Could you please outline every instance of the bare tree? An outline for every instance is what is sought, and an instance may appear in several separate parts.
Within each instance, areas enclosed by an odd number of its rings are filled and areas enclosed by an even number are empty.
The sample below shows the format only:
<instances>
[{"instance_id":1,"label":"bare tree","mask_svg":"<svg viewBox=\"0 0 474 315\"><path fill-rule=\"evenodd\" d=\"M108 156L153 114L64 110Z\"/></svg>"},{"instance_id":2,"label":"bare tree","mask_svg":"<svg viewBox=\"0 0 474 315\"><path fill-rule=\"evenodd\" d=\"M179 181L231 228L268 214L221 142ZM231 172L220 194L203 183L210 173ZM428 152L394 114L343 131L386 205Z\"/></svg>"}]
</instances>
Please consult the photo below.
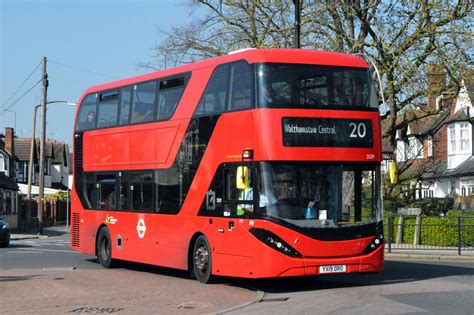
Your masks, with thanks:
<instances>
[{"instance_id":1,"label":"bare tree","mask_svg":"<svg viewBox=\"0 0 474 315\"><path fill-rule=\"evenodd\" d=\"M425 103L427 92L440 95L441 90L459 91L461 72L472 64L473 2L468 0L383 0L351 0L347 1L325 0L319 1L301 0L301 47L312 49L322 49L361 55L372 59L381 72L384 85L383 93L390 109L384 133L394 145L397 131L414 119L436 114L434 108L426 107L425 114L410 118L402 123L397 122L398 114L417 104ZM151 62L142 66L157 68L168 67L226 54L231 51L248 47L260 48L271 47L292 47L294 32L293 26L294 6L291 0L195 0L189 2L191 10L198 8L205 10L205 15L194 18L187 24L160 31L166 38L154 48L155 55ZM429 63L435 63L445 70L448 84L446 86L443 77L434 91L428 91L427 74Z\"/></svg>"}]
</instances>

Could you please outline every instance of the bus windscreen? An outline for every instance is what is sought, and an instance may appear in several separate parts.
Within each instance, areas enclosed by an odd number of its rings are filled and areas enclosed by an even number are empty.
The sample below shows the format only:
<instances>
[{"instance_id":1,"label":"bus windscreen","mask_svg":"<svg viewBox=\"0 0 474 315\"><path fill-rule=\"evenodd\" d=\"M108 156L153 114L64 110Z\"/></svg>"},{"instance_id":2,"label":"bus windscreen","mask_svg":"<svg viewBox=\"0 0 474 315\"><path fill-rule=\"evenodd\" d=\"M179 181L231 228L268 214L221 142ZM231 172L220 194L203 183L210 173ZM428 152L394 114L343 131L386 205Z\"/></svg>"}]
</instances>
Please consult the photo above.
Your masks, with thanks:
<instances>
[{"instance_id":1,"label":"bus windscreen","mask_svg":"<svg viewBox=\"0 0 474 315\"><path fill-rule=\"evenodd\" d=\"M380 174L379 166L369 165L310 163L295 163L261 162L261 176L260 196L265 202L260 202L260 214L265 217L272 217L302 228L325 228L373 223L381 220L381 207L379 203Z\"/></svg>"}]
</instances>

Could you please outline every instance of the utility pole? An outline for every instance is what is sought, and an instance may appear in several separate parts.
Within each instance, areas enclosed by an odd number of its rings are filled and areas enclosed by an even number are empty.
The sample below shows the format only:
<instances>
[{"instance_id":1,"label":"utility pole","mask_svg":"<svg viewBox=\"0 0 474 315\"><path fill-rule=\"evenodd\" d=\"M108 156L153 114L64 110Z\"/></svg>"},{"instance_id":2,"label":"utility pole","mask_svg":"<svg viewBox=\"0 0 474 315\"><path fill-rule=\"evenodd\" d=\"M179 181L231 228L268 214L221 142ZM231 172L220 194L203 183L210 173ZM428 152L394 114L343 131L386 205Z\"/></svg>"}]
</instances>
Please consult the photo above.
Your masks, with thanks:
<instances>
[{"instance_id":1,"label":"utility pole","mask_svg":"<svg viewBox=\"0 0 474 315\"><path fill-rule=\"evenodd\" d=\"M42 92L41 113L42 111L41 120L40 161L39 166L39 196L38 219L38 231L40 235L43 235L43 223L44 201L44 173L45 151L46 115L47 95L48 77L46 71L46 57L42 57Z\"/></svg>"},{"instance_id":2,"label":"utility pole","mask_svg":"<svg viewBox=\"0 0 474 315\"><path fill-rule=\"evenodd\" d=\"M300 48L300 0L293 0L293 2L295 6L295 25L294 23L295 29L295 33L294 44L295 48Z\"/></svg>"}]
</instances>

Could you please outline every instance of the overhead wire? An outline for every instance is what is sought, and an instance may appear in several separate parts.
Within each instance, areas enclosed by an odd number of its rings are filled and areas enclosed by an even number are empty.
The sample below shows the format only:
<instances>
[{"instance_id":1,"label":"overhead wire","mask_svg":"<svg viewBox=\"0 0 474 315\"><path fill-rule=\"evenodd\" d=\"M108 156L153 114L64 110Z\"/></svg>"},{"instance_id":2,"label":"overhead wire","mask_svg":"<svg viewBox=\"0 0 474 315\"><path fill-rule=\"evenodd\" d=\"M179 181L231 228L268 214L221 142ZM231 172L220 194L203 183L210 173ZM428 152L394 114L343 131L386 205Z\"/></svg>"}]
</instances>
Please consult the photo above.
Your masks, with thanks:
<instances>
[{"instance_id":1,"label":"overhead wire","mask_svg":"<svg viewBox=\"0 0 474 315\"><path fill-rule=\"evenodd\" d=\"M8 104L8 103L23 86L31 77L39 67L41 64L39 63L27 77L20 85L10 97L0 106L0 110Z\"/></svg>"},{"instance_id":2,"label":"overhead wire","mask_svg":"<svg viewBox=\"0 0 474 315\"><path fill-rule=\"evenodd\" d=\"M90 70L75 66L66 64L59 62L51 60L48 61L51 63L78 70L91 73L102 76L114 79L118 79L118 78L113 76Z\"/></svg>"},{"instance_id":3,"label":"overhead wire","mask_svg":"<svg viewBox=\"0 0 474 315\"><path fill-rule=\"evenodd\" d=\"M9 105L0 109L0 113L2 114L8 110L16 104L24 97L30 92L40 83L41 83L42 79L41 79L38 81L30 88L18 98L13 102Z\"/></svg>"}]
</instances>

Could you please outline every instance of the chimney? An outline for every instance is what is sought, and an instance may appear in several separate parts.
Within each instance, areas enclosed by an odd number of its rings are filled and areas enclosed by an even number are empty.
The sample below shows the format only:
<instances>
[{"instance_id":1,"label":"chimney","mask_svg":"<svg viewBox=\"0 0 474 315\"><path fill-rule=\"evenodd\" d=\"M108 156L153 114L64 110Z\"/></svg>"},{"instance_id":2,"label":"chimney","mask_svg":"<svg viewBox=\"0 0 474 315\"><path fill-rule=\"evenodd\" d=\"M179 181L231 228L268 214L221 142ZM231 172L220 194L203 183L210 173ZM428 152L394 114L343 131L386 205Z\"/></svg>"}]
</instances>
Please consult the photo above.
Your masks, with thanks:
<instances>
[{"instance_id":1,"label":"chimney","mask_svg":"<svg viewBox=\"0 0 474 315\"><path fill-rule=\"evenodd\" d=\"M428 84L427 91L427 111L436 111L437 107L437 103L436 98L440 96L445 87L445 72L442 66L439 65L434 62L430 62L428 65L427 84Z\"/></svg>"},{"instance_id":2,"label":"chimney","mask_svg":"<svg viewBox=\"0 0 474 315\"><path fill-rule=\"evenodd\" d=\"M14 144L14 129L10 127L6 127L8 128L5 128L5 148L10 154L15 155Z\"/></svg>"}]
</instances>

